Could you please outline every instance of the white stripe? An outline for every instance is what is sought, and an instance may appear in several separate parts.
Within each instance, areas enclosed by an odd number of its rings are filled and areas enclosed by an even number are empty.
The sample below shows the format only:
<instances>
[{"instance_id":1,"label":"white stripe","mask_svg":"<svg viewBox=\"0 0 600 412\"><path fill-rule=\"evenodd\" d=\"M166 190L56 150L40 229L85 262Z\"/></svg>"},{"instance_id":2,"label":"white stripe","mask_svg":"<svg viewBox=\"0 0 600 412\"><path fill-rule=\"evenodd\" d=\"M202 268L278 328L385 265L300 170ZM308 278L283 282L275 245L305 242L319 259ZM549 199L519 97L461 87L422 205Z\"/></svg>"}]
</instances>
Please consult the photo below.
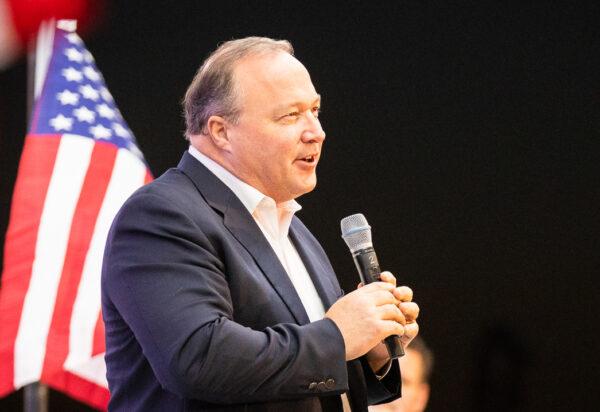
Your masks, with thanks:
<instances>
[{"instance_id":1,"label":"white stripe","mask_svg":"<svg viewBox=\"0 0 600 412\"><path fill-rule=\"evenodd\" d=\"M71 318L69 344L69 353L65 363L65 368L69 370L79 370L79 366L88 363L92 355L94 333L97 319L101 309L100 278L104 249L109 229L116 214L127 198L144 183L146 168L144 164L127 150L119 149L109 184L96 223L90 246L86 258Z\"/></svg>"},{"instance_id":2,"label":"white stripe","mask_svg":"<svg viewBox=\"0 0 600 412\"><path fill-rule=\"evenodd\" d=\"M86 380L94 383L104 388L108 388L108 383L106 377L106 365L104 359L104 353L95 356L89 359L85 362L74 366L73 368L69 369L69 372L73 373Z\"/></svg>"},{"instance_id":3,"label":"white stripe","mask_svg":"<svg viewBox=\"0 0 600 412\"><path fill-rule=\"evenodd\" d=\"M14 383L17 388L23 385L39 380L45 355L47 336L53 313L56 296L64 261L74 211L79 198L82 183L88 168L94 143L91 139L70 135L64 135L60 142L39 225L30 284L25 298L18 332L15 343L14 364Z\"/></svg>"}]
</instances>

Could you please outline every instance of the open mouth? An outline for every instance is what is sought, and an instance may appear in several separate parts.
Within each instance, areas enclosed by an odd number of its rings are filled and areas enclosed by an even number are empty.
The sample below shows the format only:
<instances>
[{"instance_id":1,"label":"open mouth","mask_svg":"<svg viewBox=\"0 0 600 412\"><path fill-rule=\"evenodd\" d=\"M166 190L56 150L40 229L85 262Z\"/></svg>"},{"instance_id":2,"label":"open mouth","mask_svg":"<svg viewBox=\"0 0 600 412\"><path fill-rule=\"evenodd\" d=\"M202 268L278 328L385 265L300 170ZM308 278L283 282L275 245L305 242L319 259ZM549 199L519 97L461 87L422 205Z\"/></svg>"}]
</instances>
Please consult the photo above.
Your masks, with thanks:
<instances>
[{"instance_id":1,"label":"open mouth","mask_svg":"<svg viewBox=\"0 0 600 412\"><path fill-rule=\"evenodd\" d=\"M316 155L312 154L314 155L309 155L305 157L300 159L300 160L304 161L308 163L314 163L316 160Z\"/></svg>"}]
</instances>

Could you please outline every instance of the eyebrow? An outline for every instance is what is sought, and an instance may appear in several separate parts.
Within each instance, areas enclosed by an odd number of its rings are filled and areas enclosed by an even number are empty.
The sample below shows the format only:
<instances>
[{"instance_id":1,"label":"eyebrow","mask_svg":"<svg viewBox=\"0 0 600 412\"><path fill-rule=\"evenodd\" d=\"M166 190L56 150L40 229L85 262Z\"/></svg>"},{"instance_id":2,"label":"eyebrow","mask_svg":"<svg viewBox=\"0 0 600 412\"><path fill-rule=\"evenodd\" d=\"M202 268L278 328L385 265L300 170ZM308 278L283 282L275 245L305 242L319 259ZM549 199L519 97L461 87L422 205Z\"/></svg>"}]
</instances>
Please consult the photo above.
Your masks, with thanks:
<instances>
[{"instance_id":1,"label":"eyebrow","mask_svg":"<svg viewBox=\"0 0 600 412\"><path fill-rule=\"evenodd\" d=\"M276 108L276 112L283 111L291 107L300 106L304 105L304 102L300 101L295 101L297 102L293 102L281 105ZM316 94L316 96L314 100L313 100L311 104L315 104L313 103L318 102L320 103L321 99L321 95L320 94Z\"/></svg>"}]
</instances>

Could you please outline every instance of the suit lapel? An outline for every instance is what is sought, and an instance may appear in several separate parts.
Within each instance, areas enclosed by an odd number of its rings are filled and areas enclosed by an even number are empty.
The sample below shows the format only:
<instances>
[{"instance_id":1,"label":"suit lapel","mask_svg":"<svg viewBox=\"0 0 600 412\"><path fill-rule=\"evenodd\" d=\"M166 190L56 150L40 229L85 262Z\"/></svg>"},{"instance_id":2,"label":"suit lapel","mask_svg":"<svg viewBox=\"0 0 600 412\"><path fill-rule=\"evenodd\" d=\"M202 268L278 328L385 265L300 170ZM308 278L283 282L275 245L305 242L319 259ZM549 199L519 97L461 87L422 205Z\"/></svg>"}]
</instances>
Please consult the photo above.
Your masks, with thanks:
<instances>
[{"instance_id":1,"label":"suit lapel","mask_svg":"<svg viewBox=\"0 0 600 412\"><path fill-rule=\"evenodd\" d=\"M290 279L275 253L251 215L232 191L190 154L186 152L178 166L193 182L196 187L211 206L221 212L224 218L224 224L232 234L252 256L268 280L291 312L298 324L302 325L310 322L302 303Z\"/></svg>"},{"instance_id":2,"label":"suit lapel","mask_svg":"<svg viewBox=\"0 0 600 412\"><path fill-rule=\"evenodd\" d=\"M272 248L255 222L240 201L235 202L231 202L229 208L225 214L225 224L238 241L243 245L254 258L273 287L277 292L293 314L297 322L302 325L310 322L302 303L289 277Z\"/></svg>"},{"instance_id":3,"label":"suit lapel","mask_svg":"<svg viewBox=\"0 0 600 412\"><path fill-rule=\"evenodd\" d=\"M327 275L329 271L326 266L322 264L322 260L314 253L315 249L307 247L312 243L312 239L307 239L296 218L294 218L290 227L290 237L300 256L314 284L318 294L321 299L326 311L337 299L337 294L327 279ZM331 276L335 276L333 273Z\"/></svg>"}]
</instances>

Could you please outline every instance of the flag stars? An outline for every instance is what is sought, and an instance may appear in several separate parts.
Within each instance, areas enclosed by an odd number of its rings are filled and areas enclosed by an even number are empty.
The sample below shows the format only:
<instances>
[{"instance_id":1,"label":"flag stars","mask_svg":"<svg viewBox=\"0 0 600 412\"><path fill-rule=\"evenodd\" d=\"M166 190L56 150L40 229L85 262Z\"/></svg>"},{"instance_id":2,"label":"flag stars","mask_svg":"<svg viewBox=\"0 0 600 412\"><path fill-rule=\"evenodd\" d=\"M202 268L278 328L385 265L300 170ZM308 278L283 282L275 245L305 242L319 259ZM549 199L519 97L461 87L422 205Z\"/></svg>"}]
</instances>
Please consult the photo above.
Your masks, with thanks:
<instances>
[{"instance_id":1,"label":"flag stars","mask_svg":"<svg viewBox=\"0 0 600 412\"><path fill-rule=\"evenodd\" d=\"M73 120L72 118L68 118L62 115L63 114L58 114L57 116L51 119L50 118L49 124L57 131L65 130L66 131L70 131L72 128L73 124Z\"/></svg>"},{"instance_id":2,"label":"flag stars","mask_svg":"<svg viewBox=\"0 0 600 412\"><path fill-rule=\"evenodd\" d=\"M111 130L105 127L100 124L96 124L98 125L89 128L89 132L97 139L109 139L112 135Z\"/></svg>"},{"instance_id":3,"label":"flag stars","mask_svg":"<svg viewBox=\"0 0 600 412\"><path fill-rule=\"evenodd\" d=\"M94 101L98 100L99 96L99 92L90 85L86 84L87 85L81 86L79 87L79 91L82 95L84 98L89 99Z\"/></svg>"},{"instance_id":4,"label":"flag stars","mask_svg":"<svg viewBox=\"0 0 600 412\"><path fill-rule=\"evenodd\" d=\"M53 84L43 92L50 94L42 100L49 103L50 109L44 114L39 116L38 130L43 133L58 134L68 133L107 143L129 151L143 160L143 156L136 144L134 135L125 122L114 102L114 98L104 83L104 77L95 65L93 56L85 48L83 41L75 32L59 34L64 37L61 50L55 50L58 54L51 64L48 75L52 74Z\"/></svg>"},{"instance_id":5,"label":"flag stars","mask_svg":"<svg viewBox=\"0 0 600 412\"><path fill-rule=\"evenodd\" d=\"M85 77L92 81L96 82L100 80L100 74L90 66L86 66L83 70L83 75L84 73Z\"/></svg>"},{"instance_id":6,"label":"flag stars","mask_svg":"<svg viewBox=\"0 0 600 412\"><path fill-rule=\"evenodd\" d=\"M66 35L65 36L70 43L77 45L82 45L83 42L82 41L80 37L75 33L70 33Z\"/></svg>"},{"instance_id":7,"label":"flag stars","mask_svg":"<svg viewBox=\"0 0 600 412\"><path fill-rule=\"evenodd\" d=\"M81 122L93 123L95 120L96 114L84 106L82 106L77 109L73 110L73 115Z\"/></svg>"},{"instance_id":8,"label":"flag stars","mask_svg":"<svg viewBox=\"0 0 600 412\"><path fill-rule=\"evenodd\" d=\"M113 122L112 127L116 135L123 138L127 139L131 139L131 134L127 128L123 127L123 125L119 123L114 123Z\"/></svg>"},{"instance_id":9,"label":"flag stars","mask_svg":"<svg viewBox=\"0 0 600 412\"><path fill-rule=\"evenodd\" d=\"M57 98L63 106L64 105L75 105L78 103L79 99L79 94L75 93L72 92L66 89L61 92L57 94Z\"/></svg>"},{"instance_id":10,"label":"flag stars","mask_svg":"<svg viewBox=\"0 0 600 412\"><path fill-rule=\"evenodd\" d=\"M85 61L85 62L90 63L94 62L95 60L91 53L87 50L86 49L83 53L83 57Z\"/></svg>"},{"instance_id":11,"label":"flag stars","mask_svg":"<svg viewBox=\"0 0 600 412\"><path fill-rule=\"evenodd\" d=\"M103 117L107 119L113 119L115 116L115 111L108 106L108 105L104 103L99 105L98 106L97 104L96 109L101 117Z\"/></svg>"},{"instance_id":12,"label":"flag stars","mask_svg":"<svg viewBox=\"0 0 600 412\"><path fill-rule=\"evenodd\" d=\"M84 57L82 53L75 48L73 47L69 47L71 48L66 49L64 53L70 61L80 63L83 61Z\"/></svg>"},{"instance_id":13,"label":"flag stars","mask_svg":"<svg viewBox=\"0 0 600 412\"><path fill-rule=\"evenodd\" d=\"M101 89L100 87L100 93L103 99L108 102L113 102L114 100L111 94L106 87L102 87Z\"/></svg>"},{"instance_id":14,"label":"flag stars","mask_svg":"<svg viewBox=\"0 0 600 412\"><path fill-rule=\"evenodd\" d=\"M62 74L65 78L68 81L72 81L81 82L83 75L81 72L72 67L68 67L68 68L62 70Z\"/></svg>"}]
</instances>

